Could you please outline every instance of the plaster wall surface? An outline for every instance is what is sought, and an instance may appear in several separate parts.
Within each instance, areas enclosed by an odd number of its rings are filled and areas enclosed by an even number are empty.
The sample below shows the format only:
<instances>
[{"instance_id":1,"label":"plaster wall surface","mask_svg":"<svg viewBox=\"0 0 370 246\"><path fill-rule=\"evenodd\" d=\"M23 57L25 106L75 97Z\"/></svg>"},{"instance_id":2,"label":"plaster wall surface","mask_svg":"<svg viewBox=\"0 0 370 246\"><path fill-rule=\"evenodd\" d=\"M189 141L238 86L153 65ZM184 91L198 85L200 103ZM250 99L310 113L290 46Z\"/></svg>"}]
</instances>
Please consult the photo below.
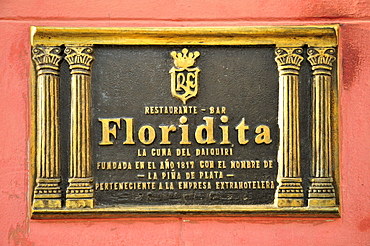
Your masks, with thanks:
<instances>
[{"instance_id":1,"label":"plaster wall surface","mask_svg":"<svg viewBox=\"0 0 370 246\"><path fill-rule=\"evenodd\" d=\"M267 0L263 1L253 0L200 0L149 0L145 1L115 0L105 1L89 0L62 1L54 0L45 1L37 0L0 0L0 147L0 245L209 245L370 245L370 199L369 186L370 164L370 57L370 1L364 0L304 0ZM233 26L331 24L340 24L339 50L340 78L339 104L340 118L341 218L331 218L213 217L128 218L110 219L31 220L29 212L29 194L28 189L29 175L30 101L29 89L30 83L30 50L29 27L33 25L40 26L99 26L110 27L193 26Z\"/></svg>"}]
</instances>

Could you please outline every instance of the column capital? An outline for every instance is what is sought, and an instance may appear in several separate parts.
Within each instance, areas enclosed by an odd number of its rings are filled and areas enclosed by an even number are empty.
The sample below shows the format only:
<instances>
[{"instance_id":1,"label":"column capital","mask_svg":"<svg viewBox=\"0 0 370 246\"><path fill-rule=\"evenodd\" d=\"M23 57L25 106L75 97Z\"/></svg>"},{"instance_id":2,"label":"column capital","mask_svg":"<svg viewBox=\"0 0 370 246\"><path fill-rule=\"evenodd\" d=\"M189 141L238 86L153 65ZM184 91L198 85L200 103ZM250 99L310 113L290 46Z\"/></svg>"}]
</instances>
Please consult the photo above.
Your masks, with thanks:
<instances>
[{"instance_id":1,"label":"column capital","mask_svg":"<svg viewBox=\"0 0 370 246\"><path fill-rule=\"evenodd\" d=\"M36 66L37 74L39 75L46 74L59 75L60 67L60 63L62 59L62 56L60 55L61 51L62 51L60 47L54 46L36 46L32 48L32 60L35 62Z\"/></svg>"},{"instance_id":2,"label":"column capital","mask_svg":"<svg viewBox=\"0 0 370 246\"><path fill-rule=\"evenodd\" d=\"M276 55L275 60L278 66L279 73L280 77L282 75L299 75L299 71L300 69L301 63L304 59L302 55L303 51L303 49L298 47L278 47L274 50Z\"/></svg>"},{"instance_id":3,"label":"column capital","mask_svg":"<svg viewBox=\"0 0 370 246\"><path fill-rule=\"evenodd\" d=\"M81 74L90 75L92 63L94 59L93 54L93 50L94 52L92 45L67 45L64 51L66 55L65 59L68 63L71 70L71 74Z\"/></svg>"},{"instance_id":4,"label":"column capital","mask_svg":"<svg viewBox=\"0 0 370 246\"><path fill-rule=\"evenodd\" d=\"M335 54L335 48L331 47L320 48L310 47L307 52L307 53L309 57L307 58L311 65L312 65L313 75L331 75L331 71L333 67L333 64L336 59Z\"/></svg>"}]
</instances>

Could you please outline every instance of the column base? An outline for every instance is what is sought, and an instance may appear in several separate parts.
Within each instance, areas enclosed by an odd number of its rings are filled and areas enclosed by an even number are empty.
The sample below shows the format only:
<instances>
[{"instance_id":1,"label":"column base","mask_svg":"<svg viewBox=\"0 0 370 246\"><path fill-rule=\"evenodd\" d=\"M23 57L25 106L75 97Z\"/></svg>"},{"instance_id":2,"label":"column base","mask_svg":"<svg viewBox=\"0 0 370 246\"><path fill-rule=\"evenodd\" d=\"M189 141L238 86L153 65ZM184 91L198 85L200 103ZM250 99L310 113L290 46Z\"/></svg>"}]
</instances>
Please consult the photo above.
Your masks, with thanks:
<instances>
[{"instance_id":1,"label":"column base","mask_svg":"<svg viewBox=\"0 0 370 246\"><path fill-rule=\"evenodd\" d=\"M311 185L309 189L308 198L308 206L315 207L329 207L336 206L335 192L333 184L333 179L331 178L313 178L310 180L311 184Z\"/></svg>"},{"instance_id":2,"label":"column base","mask_svg":"<svg viewBox=\"0 0 370 246\"><path fill-rule=\"evenodd\" d=\"M66 208L70 209L83 208L93 208L95 204L95 199L93 198L89 198L91 199L67 199L66 202Z\"/></svg>"},{"instance_id":3,"label":"column base","mask_svg":"<svg viewBox=\"0 0 370 246\"><path fill-rule=\"evenodd\" d=\"M279 207L300 207L304 206L304 197L302 185L302 179L300 178L280 178L275 200L275 205Z\"/></svg>"},{"instance_id":4,"label":"column base","mask_svg":"<svg viewBox=\"0 0 370 246\"><path fill-rule=\"evenodd\" d=\"M62 208L62 203L61 199L34 199L33 202L33 208L36 209L57 209Z\"/></svg>"},{"instance_id":5,"label":"column base","mask_svg":"<svg viewBox=\"0 0 370 246\"><path fill-rule=\"evenodd\" d=\"M303 207L304 205L304 199L285 198L284 198L277 198L277 206L280 207Z\"/></svg>"},{"instance_id":6,"label":"column base","mask_svg":"<svg viewBox=\"0 0 370 246\"><path fill-rule=\"evenodd\" d=\"M49 209L57 208L61 208L62 206L61 195L61 189L59 185L62 179L58 178L37 178L36 181L37 184L34 190L33 204L33 208L38 209L51 208Z\"/></svg>"},{"instance_id":7,"label":"column base","mask_svg":"<svg viewBox=\"0 0 370 246\"><path fill-rule=\"evenodd\" d=\"M308 206L311 207L332 207L336 206L336 199L334 198L323 199L317 198L312 198L308 199Z\"/></svg>"},{"instance_id":8,"label":"column base","mask_svg":"<svg viewBox=\"0 0 370 246\"><path fill-rule=\"evenodd\" d=\"M79 208L93 208L95 204L94 193L93 187L92 184L93 180L90 176L89 178L70 178L69 181L69 185L66 192L66 208L72 208L70 209Z\"/></svg>"}]
</instances>

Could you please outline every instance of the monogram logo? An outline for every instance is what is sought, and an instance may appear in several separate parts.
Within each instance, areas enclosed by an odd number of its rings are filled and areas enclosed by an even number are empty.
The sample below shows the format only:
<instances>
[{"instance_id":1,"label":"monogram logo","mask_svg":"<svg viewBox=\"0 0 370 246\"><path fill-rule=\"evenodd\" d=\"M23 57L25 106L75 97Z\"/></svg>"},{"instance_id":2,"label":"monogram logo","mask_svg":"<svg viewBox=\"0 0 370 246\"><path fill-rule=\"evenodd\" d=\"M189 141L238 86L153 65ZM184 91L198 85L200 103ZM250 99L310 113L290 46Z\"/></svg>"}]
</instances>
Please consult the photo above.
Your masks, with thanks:
<instances>
[{"instance_id":1,"label":"monogram logo","mask_svg":"<svg viewBox=\"0 0 370 246\"><path fill-rule=\"evenodd\" d=\"M197 67L190 68L194 65L196 58L200 56L200 52L197 51L193 52L189 52L185 47L180 54L175 51L170 52L172 57L173 57L175 66L169 72L171 75L171 90L172 96L181 100L185 104L188 99L197 95L198 91L198 75L201 70Z\"/></svg>"}]
</instances>

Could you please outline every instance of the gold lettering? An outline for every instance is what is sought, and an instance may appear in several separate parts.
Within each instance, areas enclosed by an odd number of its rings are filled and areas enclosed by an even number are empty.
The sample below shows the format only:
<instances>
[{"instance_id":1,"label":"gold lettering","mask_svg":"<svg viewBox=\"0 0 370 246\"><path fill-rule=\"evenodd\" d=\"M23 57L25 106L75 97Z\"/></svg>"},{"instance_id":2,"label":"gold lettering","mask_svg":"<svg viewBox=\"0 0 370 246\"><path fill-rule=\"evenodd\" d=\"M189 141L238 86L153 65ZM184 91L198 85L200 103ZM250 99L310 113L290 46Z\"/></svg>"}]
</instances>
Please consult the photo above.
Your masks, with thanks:
<instances>
[{"instance_id":1,"label":"gold lettering","mask_svg":"<svg viewBox=\"0 0 370 246\"><path fill-rule=\"evenodd\" d=\"M146 145L152 144L155 139L156 135L155 133L155 129L152 126L148 125L143 125L139 130L138 135L140 142ZM147 134L147 139L146 136L146 132Z\"/></svg>"},{"instance_id":2,"label":"gold lettering","mask_svg":"<svg viewBox=\"0 0 370 246\"><path fill-rule=\"evenodd\" d=\"M222 107L222 114L226 114L226 107Z\"/></svg>"},{"instance_id":3,"label":"gold lettering","mask_svg":"<svg viewBox=\"0 0 370 246\"><path fill-rule=\"evenodd\" d=\"M261 125L256 128L255 133L259 134L255 137L255 140L256 144L263 144L261 143L270 144L272 141L270 135L270 128L268 126L264 125Z\"/></svg>"},{"instance_id":4,"label":"gold lettering","mask_svg":"<svg viewBox=\"0 0 370 246\"><path fill-rule=\"evenodd\" d=\"M183 114L188 114L188 107L186 106L182 106L183 110Z\"/></svg>"},{"instance_id":5,"label":"gold lettering","mask_svg":"<svg viewBox=\"0 0 370 246\"><path fill-rule=\"evenodd\" d=\"M222 142L219 144L231 144L231 142L229 140L229 132L228 134L229 129L228 125L220 125L222 126L218 126L221 128L222 132ZM228 117L224 115L222 117L221 115L221 119L220 117L222 123L227 123L228 121Z\"/></svg>"},{"instance_id":6,"label":"gold lettering","mask_svg":"<svg viewBox=\"0 0 370 246\"><path fill-rule=\"evenodd\" d=\"M204 119L206 122L206 124L201 125L197 126L195 133L195 137L196 141L200 144L209 144L216 143L216 141L214 139L213 128L213 124L214 118L212 117L203 117L203 121ZM203 138L203 133L205 134L205 138Z\"/></svg>"},{"instance_id":7,"label":"gold lettering","mask_svg":"<svg viewBox=\"0 0 370 246\"><path fill-rule=\"evenodd\" d=\"M214 161L210 160L211 161L201 161L199 162L200 168L214 168Z\"/></svg>"},{"instance_id":8,"label":"gold lettering","mask_svg":"<svg viewBox=\"0 0 370 246\"><path fill-rule=\"evenodd\" d=\"M122 143L124 144L135 144L135 142L133 140L133 118L123 118L123 119L126 123L126 141Z\"/></svg>"},{"instance_id":9,"label":"gold lettering","mask_svg":"<svg viewBox=\"0 0 370 246\"><path fill-rule=\"evenodd\" d=\"M102 141L98 144L101 145L113 145L113 143L114 142L110 141L110 135L112 135L115 139L116 137L116 124L120 130L120 125L121 121L120 118L108 118L106 119L100 118L98 119L102 124ZM111 129L110 127L109 127L110 123L114 123Z\"/></svg>"},{"instance_id":10,"label":"gold lettering","mask_svg":"<svg viewBox=\"0 0 370 246\"><path fill-rule=\"evenodd\" d=\"M162 142L161 140L160 144L171 144L171 142L169 140L169 132L175 132L177 128L173 125L169 125L171 126L159 126L160 129L161 127L162 133Z\"/></svg>"},{"instance_id":11,"label":"gold lettering","mask_svg":"<svg viewBox=\"0 0 370 246\"><path fill-rule=\"evenodd\" d=\"M188 120L187 117L183 116L181 116L179 120L181 124L181 125L178 126L181 128L181 139L180 144L191 144L191 142L189 140L189 128L188 124L184 125L187 121Z\"/></svg>"},{"instance_id":12,"label":"gold lettering","mask_svg":"<svg viewBox=\"0 0 370 246\"><path fill-rule=\"evenodd\" d=\"M193 106L193 114L197 114L197 107L195 106Z\"/></svg>"},{"instance_id":13,"label":"gold lettering","mask_svg":"<svg viewBox=\"0 0 370 246\"><path fill-rule=\"evenodd\" d=\"M246 144L250 141L245 138L245 133L248 129L249 131L249 126L247 125L245 125L245 118L242 118L241 122L234 128L238 131L238 140L239 144Z\"/></svg>"},{"instance_id":14,"label":"gold lettering","mask_svg":"<svg viewBox=\"0 0 370 246\"><path fill-rule=\"evenodd\" d=\"M138 151L137 156L147 156L146 149L139 149L138 148L137 153Z\"/></svg>"}]
</instances>

